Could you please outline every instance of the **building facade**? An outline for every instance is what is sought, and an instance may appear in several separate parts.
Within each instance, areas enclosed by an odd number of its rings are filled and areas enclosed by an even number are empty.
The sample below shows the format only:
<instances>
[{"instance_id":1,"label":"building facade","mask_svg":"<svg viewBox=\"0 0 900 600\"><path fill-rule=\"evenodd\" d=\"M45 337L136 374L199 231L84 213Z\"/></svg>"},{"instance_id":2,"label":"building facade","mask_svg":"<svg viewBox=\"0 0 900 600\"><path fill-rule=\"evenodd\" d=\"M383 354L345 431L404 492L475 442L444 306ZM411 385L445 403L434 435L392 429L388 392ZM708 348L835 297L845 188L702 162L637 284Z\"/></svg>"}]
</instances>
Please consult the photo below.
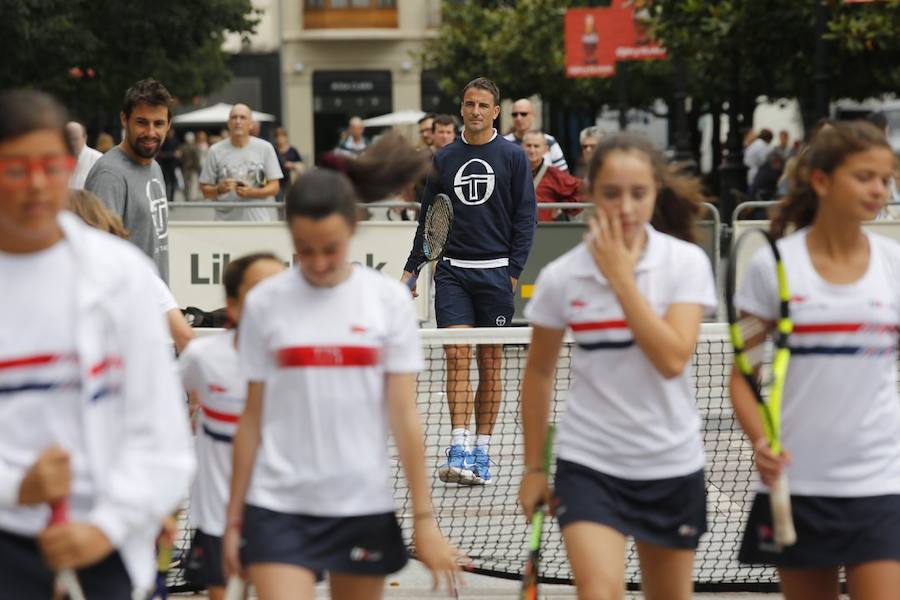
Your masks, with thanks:
<instances>
[{"instance_id":1,"label":"building facade","mask_svg":"<svg viewBox=\"0 0 900 600\"><path fill-rule=\"evenodd\" d=\"M445 110L449 100L442 97L433 78L422 71L420 56L426 40L436 36L441 14L441 0L280 0L281 28L281 55L284 121L291 141L307 159L335 147L351 116L370 117L406 109Z\"/></svg>"}]
</instances>

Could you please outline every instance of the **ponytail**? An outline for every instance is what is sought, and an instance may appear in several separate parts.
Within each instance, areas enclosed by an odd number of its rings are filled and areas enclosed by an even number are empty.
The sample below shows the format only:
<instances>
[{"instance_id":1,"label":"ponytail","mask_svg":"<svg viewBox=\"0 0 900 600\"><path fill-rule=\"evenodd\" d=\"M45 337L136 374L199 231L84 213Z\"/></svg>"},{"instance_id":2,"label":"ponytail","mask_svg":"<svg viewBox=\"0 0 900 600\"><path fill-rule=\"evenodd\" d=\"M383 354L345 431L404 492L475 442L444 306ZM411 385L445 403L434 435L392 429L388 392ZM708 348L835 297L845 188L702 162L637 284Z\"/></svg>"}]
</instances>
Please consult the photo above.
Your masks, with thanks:
<instances>
[{"instance_id":1,"label":"ponytail","mask_svg":"<svg viewBox=\"0 0 900 600\"><path fill-rule=\"evenodd\" d=\"M686 241L696 243L699 237L696 228L696 221L702 209L702 203L706 201L698 178L686 175L667 163L663 156L645 136L627 132L616 134L603 138L593 152L588 170L589 189L593 191L597 176L607 156L613 151L638 152L646 156L650 163L656 184L656 203L650 224L657 230Z\"/></svg>"},{"instance_id":2,"label":"ponytail","mask_svg":"<svg viewBox=\"0 0 900 600\"><path fill-rule=\"evenodd\" d=\"M865 151L877 147L890 148L884 133L872 124L864 121L843 121L826 123L814 133L808 146L798 155L796 166L790 176L788 194L781 203L770 227L772 235L777 238L784 236L790 228L800 229L812 224L816 216L819 200L810 182L811 173L817 170L830 174L844 162L849 155Z\"/></svg>"},{"instance_id":3,"label":"ponytail","mask_svg":"<svg viewBox=\"0 0 900 600\"><path fill-rule=\"evenodd\" d=\"M286 215L288 219L298 216L320 219L336 213L342 215L351 225L356 223L356 202L372 202L384 199L424 176L430 168L430 156L427 151L418 151L396 132L383 135L358 158L351 158L335 153L326 154L320 159L324 169L316 169L300 177L286 195Z\"/></svg>"}]
</instances>

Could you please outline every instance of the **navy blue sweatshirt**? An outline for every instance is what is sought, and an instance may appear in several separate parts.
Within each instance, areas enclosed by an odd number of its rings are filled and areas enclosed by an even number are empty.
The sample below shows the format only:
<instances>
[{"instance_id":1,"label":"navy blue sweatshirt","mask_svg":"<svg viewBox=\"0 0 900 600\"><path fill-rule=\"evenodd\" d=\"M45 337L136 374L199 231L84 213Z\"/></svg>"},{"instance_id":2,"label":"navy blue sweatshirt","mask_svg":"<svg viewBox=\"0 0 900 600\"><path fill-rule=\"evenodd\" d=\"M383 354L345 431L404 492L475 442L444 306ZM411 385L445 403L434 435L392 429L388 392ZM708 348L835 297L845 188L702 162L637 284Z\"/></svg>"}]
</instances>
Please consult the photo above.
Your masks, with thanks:
<instances>
[{"instance_id":1,"label":"navy blue sweatshirt","mask_svg":"<svg viewBox=\"0 0 900 600\"><path fill-rule=\"evenodd\" d=\"M472 260L509 259L509 276L518 278L523 270L533 242L536 223L536 203L530 166L523 149L496 134L491 141L482 145L470 145L462 140L462 136L436 153L433 160L434 172L429 176L421 199L422 207L412 250L405 266L406 271L411 272L424 260L422 249L423 228L428 206L436 194L445 193L450 197L454 211L454 223L444 256L451 259Z\"/></svg>"}]
</instances>

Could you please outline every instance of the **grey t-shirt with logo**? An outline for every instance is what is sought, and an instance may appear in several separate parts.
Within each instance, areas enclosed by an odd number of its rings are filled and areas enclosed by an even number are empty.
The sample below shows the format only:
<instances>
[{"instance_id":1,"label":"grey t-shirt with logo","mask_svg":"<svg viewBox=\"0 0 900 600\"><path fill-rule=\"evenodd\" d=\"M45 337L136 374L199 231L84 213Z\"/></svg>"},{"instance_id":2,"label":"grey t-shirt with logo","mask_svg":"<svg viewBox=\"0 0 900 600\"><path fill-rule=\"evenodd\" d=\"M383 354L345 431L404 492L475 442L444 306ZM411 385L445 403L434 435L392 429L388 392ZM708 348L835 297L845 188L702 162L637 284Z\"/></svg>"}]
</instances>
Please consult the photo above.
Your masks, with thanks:
<instances>
[{"instance_id":1,"label":"grey t-shirt with logo","mask_svg":"<svg viewBox=\"0 0 900 600\"><path fill-rule=\"evenodd\" d=\"M234 179L242 184L255 188L263 187L269 181L284 177L274 148L268 141L251 136L243 147L237 147L227 138L211 146L203 165L199 180L201 184L215 185L227 179ZM216 208L216 221L270 221L278 219L274 208L254 207L245 209L228 207ZM242 198L233 191L218 196L218 200L231 202L254 201L275 201L275 196L263 198Z\"/></svg>"},{"instance_id":2,"label":"grey t-shirt with logo","mask_svg":"<svg viewBox=\"0 0 900 600\"><path fill-rule=\"evenodd\" d=\"M150 165L142 165L132 161L118 145L98 159L87 176L84 189L95 194L115 213L121 218L131 241L153 259L163 280L168 282L169 268L168 243L168 209L164 178L160 167L154 159Z\"/></svg>"}]
</instances>

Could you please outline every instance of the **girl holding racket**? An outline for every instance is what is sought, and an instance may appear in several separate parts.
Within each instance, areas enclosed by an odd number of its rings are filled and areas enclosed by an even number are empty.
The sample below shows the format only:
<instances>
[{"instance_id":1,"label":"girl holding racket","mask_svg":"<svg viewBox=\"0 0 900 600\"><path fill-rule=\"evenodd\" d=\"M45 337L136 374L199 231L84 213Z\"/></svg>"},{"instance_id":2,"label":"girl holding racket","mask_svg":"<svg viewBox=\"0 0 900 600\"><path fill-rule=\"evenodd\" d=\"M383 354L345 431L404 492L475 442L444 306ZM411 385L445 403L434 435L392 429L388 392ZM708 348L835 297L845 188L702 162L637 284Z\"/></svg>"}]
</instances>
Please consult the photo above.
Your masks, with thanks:
<instances>
[{"instance_id":1,"label":"girl holding racket","mask_svg":"<svg viewBox=\"0 0 900 600\"><path fill-rule=\"evenodd\" d=\"M247 382L241 373L237 352L240 319L246 294L261 281L284 270L284 264L272 253L257 253L230 261L223 275L227 315L235 327L223 333L194 340L179 359L184 389L196 400L199 412L196 445L198 467L191 495L191 523L195 530L187 565L190 582L207 589L210 600L223 600L225 592L225 580L222 571L222 537L225 531L225 513L231 476L232 442L237 423L246 400Z\"/></svg>"},{"instance_id":2,"label":"girl holding racket","mask_svg":"<svg viewBox=\"0 0 900 600\"><path fill-rule=\"evenodd\" d=\"M791 290L790 313L795 326L789 340L791 356L784 387L782 411L782 454L776 457L765 442L764 427L751 392L739 374L732 377L731 394L735 412L756 452L755 461L763 486L752 506L739 557L743 563L776 565L782 590L787 600L836 600L840 593L838 571L844 565L851 599L896 598L900 585L900 401L896 391L897 328L900 323L900 248L895 241L865 232L863 222L874 219L887 201L893 156L883 132L865 122L836 122L819 130L801 156L790 190L771 226L775 237L796 230L777 242ZM754 255L736 295L736 307L770 327L780 312L776 278L770 251ZM786 470L798 542L782 548L773 542L767 487Z\"/></svg>"},{"instance_id":3,"label":"girl holding racket","mask_svg":"<svg viewBox=\"0 0 900 600\"><path fill-rule=\"evenodd\" d=\"M55 571L74 572L87 599L131 598L132 589L147 589L153 583L154 543L161 521L185 497L193 463L186 420L163 321L155 301L153 265L130 244L87 226L64 209L74 160L65 142L63 109L50 97L36 92L18 91L0 93L0 425L0 589L6 598L51 598ZM48 527L52 505L68 509L68 520L58 520Z\"/></svg>"},{"instance_id":4,"label":"girl holding racket","mask_svg":"<svg viewBox=\"0 0 900 600\"><path fill-rule=\"evenodd\" d=\"M574 333L573 380L558 433L558 456L555 483L556 511L580 598L623 598L626 537L634 537L641 564L642 590L649 600L677 600L691 598L693 554L706 527L704 453L689 366L703 316L716 308L716 289L709 260L694 241L693 223L702 199L698 181L677 174L645 137L621 133L603 140L593 153L588 172L591 194L597 210L583 243L543 268L525 312L534 328L523 382L522 410L527 468L520 485L519 501L527 517L550 497L541 458L554 385L556 364L566 329Z\"/></svg>"},{"instance_id":5,"label":"girl holding racket","mask_svg":"<svg viewBox=\"0 0 900 600\"><path fill-rule=\"evenodd\" d=\"M433 515L422 451L423 437L415 399L415 378L423 363L412 301L406 287L376 271L350 263L346 257L356 221L357 201L378 199L421 176L428 160L396 135L386 135L358 159L332 159L340 171L316 170L303 176L287 193L285 204L288 225L295 247L298 267L268 279L249 294L242 313L239 356L248 384L247 403L235 435L233 472L223 551L227 576L245 569L261 600L313 598L316 579L328 572L332 599L374 600L382 597L385 576L403 567L408 558L394 509L387 435L391 431L406 475L413 504L414 541L418 558L451 588L456 584L457 553L441 536Z\"/></svg>"}]
</instances>

